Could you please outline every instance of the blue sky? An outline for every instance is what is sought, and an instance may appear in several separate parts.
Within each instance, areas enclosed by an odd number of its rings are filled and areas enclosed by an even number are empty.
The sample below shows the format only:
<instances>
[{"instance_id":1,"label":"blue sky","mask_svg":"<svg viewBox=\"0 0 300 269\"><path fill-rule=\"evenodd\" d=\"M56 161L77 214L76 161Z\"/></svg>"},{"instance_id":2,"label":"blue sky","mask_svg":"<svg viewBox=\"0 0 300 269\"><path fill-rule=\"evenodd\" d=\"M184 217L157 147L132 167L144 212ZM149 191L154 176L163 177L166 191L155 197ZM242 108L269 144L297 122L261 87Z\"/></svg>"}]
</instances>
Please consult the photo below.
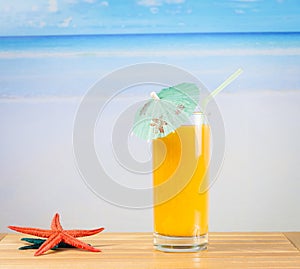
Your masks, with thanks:
<instances>
[{"instance_id":1,"label":"blue sky","mask_svg":"<svg viewBox=\"0 0 300 269\"><path fill-rule=\"evenodd\" d=\"M64 34L99 34L122 33L141 33L206 32L250 32L277 31L300 31L300 0L294 0L167 0L41 0L0 0L0 35L41 35Z\"/></svg>"}]
</instances>

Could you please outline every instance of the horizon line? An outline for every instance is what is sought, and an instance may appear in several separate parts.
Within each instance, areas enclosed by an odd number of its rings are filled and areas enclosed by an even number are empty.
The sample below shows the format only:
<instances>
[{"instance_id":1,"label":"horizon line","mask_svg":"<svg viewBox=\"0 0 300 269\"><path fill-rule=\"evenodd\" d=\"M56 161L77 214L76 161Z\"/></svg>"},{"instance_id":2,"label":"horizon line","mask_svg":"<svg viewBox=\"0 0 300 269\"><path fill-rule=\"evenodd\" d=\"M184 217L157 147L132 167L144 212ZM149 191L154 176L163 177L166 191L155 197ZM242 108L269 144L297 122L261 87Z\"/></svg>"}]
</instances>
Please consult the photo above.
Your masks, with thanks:
<instances>
[{"instance_id":1,"label":"horizon line","mask_svg":"<svg viewBox=\"0 0 300 269\"><path fill-rule=\"evenodd\" d=\"M115 36L120 35L118 36L125 35L123 36L153 35L177 35L210 34L300 34L300 31L235 31L231 32L227 31L217 32L218 31L214 32L156 32L140 33L142 32L136 33L93 33L65 34L45 34L41 35L37 34L19 35L0 35L0 37L8 38L19 37L48 37L67 36Z\"/></svg>"}]
</instances>

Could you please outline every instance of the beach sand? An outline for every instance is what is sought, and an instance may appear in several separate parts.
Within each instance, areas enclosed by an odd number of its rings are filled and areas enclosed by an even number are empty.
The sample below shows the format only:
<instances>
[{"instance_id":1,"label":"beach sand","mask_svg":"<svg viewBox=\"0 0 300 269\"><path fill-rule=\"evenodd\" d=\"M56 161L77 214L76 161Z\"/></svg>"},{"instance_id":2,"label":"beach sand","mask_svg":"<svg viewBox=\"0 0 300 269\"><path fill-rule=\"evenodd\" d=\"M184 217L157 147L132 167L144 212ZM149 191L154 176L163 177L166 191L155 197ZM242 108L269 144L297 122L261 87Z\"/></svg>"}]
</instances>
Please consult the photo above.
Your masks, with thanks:
<instances>
[{"instance_id":1,"label":"beach sand","mask_svg":"<svg viewBox=\"0 0 300 269\"><path fill-rule=\"evenodd\" d=\"M17 225L45 227L50 221L55 212L60 212L63 225L70 228L88 228L103 226L109 231L152 231L152 209L135 210L114 206L100 199L89 189L81 178L74 159L72 139L74 119L80 102L80 98L35 99L27 98L23 99L0 99L1 148L0 155L1 182L0 199L1 208L0 231L5 233L7 225ZM300 203L298 192L300 188L300 178L298 169L300 146L300 105L300 92L296 91L256 91L236 93L221 93L216 100L224 120L226 136L226 154L222 170L211 191L210 231L290 231L300 229L300 217L295 210ZM114 172L124 185L132 186L131 178L121 168ZM142 180L146 187L151 183L151 175L147 174ZM148 151L138 145L137 156L142 156ZM106 169L116 170L116 163ZM135 177L133 186L138 181ZM112 156L108 151L106 156Z\"/></svg>"}]
</instances>

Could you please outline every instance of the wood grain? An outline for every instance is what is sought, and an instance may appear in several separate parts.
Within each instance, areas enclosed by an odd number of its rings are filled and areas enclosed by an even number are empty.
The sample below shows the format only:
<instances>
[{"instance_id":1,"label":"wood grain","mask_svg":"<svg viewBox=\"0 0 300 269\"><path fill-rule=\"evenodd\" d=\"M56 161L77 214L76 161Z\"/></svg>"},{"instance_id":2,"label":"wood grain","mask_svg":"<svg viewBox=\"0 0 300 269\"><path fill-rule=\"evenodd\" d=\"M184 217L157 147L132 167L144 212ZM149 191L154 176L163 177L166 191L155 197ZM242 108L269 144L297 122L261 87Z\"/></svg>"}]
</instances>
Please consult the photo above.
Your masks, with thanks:
<instances>
[{"instance_id":1,"label":"wood grain","mask_svg":"<svg viewBox=\"0 0 300 269\"><path fill-rule=\"evenodd\" d=\"M0 242L5 236L5 234L1 234L0 232Z\"/></svg>"},{"instance_id":2,"label":"wood grain","mask_svg":"<svg viewBox=\"0 0 300 269\"><path fill-rule=\"evenodd\" d=\"M300 249L300 232L285 232L284 234L293 245L298 248L299 251Z\"/></svg>"},{"instance_id":3,"label":"wood grain","mask_svg":"<svg viewBox=\"0 0 300 269\"><path fill-rule=\"evenodd\" d=\"M54 251L50 251L43 255L38 257L33 256L34 250L18 250L18 248L26 243L19 240L25 235L17 234L7 234L0 242L0 268L10 269L15 268L109 268L210 268L280 268L285 268L292 269L300 268L300 251L289 241L284 233L210 233L209 238L209 246L207 250L195 253L165 253L154 250L152 244L152 234L148 233L105 233L81 239L103 251L99 253L88 252L76 249L62 249Z\"/></svg>"}]
</instances>

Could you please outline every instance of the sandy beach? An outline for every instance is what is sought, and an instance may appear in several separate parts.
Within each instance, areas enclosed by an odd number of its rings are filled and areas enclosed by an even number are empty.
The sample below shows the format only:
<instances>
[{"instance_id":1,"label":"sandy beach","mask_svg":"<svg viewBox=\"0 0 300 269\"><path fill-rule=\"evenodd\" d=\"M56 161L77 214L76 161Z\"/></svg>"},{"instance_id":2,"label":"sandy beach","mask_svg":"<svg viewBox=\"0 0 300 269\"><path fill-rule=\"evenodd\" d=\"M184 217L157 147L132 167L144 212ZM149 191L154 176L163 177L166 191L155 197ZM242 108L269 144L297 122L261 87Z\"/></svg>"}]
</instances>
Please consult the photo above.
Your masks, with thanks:
<instances>
[{"instance_id":1,"label":"sandy beach","mask_svg":"<svg viewBox=\"0 0 300 269\"><path fill-rule=\"evenodd\" d=\"M152 209L133 210L114 206L100 199L89 189L81 178L74 159L72 139L74 121L80 98L26 98L24 99L0 99L1 149L0 155L1 183L0 199L1 207L0 230L5 232L7 226L12 224L40 226L44 223L48 223L54 212L60 212L64 220L63 225L72 226L75 222L78 227L106 226L108 231L124 231L152 231ZM300 146L300 122L298 118L300 113L300 93L296 91L246 91L239 93L221 93L216 100L224 120L226 136L226 154L222 170L211 191L210 231L232 231L236 230L253 231L272 231L297 230L300 225L300 217L295 210L300 202L298 191L300 187L300 179L298 169ZM120 177L121 183L132 187L131 178L123 168L112 162L110 167L109 157L105 169L114 171L115 177ZM139 149L134 149L136 156L142 157L148 150L139 145ZM145 186L151 182L151 174L141 177ZM124 101L124 107L132 101ZM112 156L108 151L106 156Z\"/></svg>"}]
</instances>

